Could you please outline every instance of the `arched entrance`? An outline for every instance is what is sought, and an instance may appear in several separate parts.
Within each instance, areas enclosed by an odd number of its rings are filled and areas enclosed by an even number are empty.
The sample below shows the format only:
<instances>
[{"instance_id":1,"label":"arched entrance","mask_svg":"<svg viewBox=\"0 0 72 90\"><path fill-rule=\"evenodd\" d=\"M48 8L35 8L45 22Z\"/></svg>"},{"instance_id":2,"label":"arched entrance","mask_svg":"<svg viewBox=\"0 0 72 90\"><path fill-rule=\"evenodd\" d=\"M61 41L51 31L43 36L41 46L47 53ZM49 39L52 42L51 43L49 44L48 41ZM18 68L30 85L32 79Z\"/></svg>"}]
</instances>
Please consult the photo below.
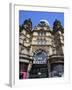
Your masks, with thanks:
<instances>
[{"instance_id":1,"label":"arched entrance","mask_svg":"<svg viewBox=\"0 0 72 90\"><path fill-rule=\"evenodd\" d=\"M30 78L47 78L48 76L48 63L47 62L48 58L47 54L44 50L40 49L36 51L33 56L33 63L30 73Z\"/></svg>"}]
</instances>

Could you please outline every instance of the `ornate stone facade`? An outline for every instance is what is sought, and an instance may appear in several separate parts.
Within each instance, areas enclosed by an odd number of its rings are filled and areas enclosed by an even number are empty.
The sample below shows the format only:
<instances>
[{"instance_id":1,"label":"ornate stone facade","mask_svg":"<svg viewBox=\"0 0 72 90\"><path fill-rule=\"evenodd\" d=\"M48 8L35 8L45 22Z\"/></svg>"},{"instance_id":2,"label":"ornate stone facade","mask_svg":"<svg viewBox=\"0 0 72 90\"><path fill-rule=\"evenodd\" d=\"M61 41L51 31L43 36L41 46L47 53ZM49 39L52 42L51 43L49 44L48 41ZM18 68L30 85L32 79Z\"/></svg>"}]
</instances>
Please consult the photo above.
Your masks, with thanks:
<instances>
[{"instance_id":1,"label":"ornate stone facade","mask_svg":"<svg viewBox=\"0 0 72 90\"><path fill-rule=\"evenodd\" d=\"M53 24L53 28L51 28L47 20L40 20L40 21L36 27L32 28L32 24L31 19L27 19L29 20L25 20L22 26L18 27L20 28L19 39L19 73L20 71L19 77L22 78L23 78L23 74L24 75L27 75L24 78L41 78L58 77L62 77L64 74L64 30L60 22L61 21L55 20L55 22Z\"/></svg>"}]
</instances>

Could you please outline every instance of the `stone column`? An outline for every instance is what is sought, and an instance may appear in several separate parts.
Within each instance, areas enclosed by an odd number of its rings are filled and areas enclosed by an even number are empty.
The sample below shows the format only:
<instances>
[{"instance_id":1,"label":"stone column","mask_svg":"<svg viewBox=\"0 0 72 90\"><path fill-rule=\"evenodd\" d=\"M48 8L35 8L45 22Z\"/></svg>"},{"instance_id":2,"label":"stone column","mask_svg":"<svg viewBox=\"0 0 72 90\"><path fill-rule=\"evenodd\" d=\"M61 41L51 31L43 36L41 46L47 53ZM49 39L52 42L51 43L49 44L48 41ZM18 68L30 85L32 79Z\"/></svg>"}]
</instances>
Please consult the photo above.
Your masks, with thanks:
<instances>
[{"instance_id":1,"label":"stone column","mask_svg":"<svg viewBox=\"0 0 72 90\"><path fill-rule=\"evenodd\" d=\"M32 66L32 61L30 61L28 66L27 73L27 77L25 78L29 78L29 74Z\"/></svg>"},{"instance_id":2,"label":"stone column","mask_svg":"<svg viewBox=\"0 0 72 90\"><path fill-rule=\"evenodd\" d=\"M51 77L51 75L50 64L48 60L48 71L49 75L48 73L49 77Z\"/></svg>"}]
</instances>

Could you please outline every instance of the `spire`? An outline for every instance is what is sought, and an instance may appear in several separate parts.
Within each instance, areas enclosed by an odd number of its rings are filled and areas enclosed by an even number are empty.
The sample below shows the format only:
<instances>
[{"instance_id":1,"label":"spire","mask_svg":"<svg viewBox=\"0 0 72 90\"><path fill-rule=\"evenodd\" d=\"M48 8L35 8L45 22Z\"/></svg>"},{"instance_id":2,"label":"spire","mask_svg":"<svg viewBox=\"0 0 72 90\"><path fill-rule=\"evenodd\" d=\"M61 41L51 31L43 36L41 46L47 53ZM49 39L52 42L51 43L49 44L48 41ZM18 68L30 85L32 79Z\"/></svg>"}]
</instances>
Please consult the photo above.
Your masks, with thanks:
<instances>
[{"instance_id":1,"label":"spire","mask_svg":"<svg viewBox=\"0 0 72 90\"><path fill-rule=\"evenodd\" d=\"M23 24L25 29L28 30L32 30L32 23L31 18L27 19L26 19Z\"/></svg>"},{"instance_id":2,"label":"spire","mask_svg":"<svg viewBox=\"0 0 72 90\"><path fill-rule=\"evenodd\" d=\"M60 30L63 31L63 26L62 26L60 21L56 19L55 20L53 24L53 30L56 31Z\"/></svg>"}]
</instances>

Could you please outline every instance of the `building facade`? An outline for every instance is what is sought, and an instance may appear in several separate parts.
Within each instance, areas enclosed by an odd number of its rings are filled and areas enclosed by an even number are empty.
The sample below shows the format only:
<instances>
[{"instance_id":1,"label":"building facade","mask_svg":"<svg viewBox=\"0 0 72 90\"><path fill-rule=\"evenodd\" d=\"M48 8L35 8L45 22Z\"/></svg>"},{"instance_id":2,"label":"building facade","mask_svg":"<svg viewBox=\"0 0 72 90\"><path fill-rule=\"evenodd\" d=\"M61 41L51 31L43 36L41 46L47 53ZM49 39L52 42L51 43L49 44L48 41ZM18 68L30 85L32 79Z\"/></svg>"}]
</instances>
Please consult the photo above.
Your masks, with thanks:
<instances>
[{"instance_id":1,"label":"building facade","mask_svg":"<svg viewBox=\"0 0 72 90\"><path fill-rule=\"evenodd\" d=\"M46 20L40 20L38 24L39 25L37 25L33 28L32 29L32 24L31 19L28 19L24 21L23 25L19 27L20 31L19 36L19 77L20 79L31 78L41 78L58 77L63 77L64 73L64 30L60 22L61 21L55 20L55 22L53 24L53 28L51 28L48 21Z\"/></svg>"}]
</instances>

